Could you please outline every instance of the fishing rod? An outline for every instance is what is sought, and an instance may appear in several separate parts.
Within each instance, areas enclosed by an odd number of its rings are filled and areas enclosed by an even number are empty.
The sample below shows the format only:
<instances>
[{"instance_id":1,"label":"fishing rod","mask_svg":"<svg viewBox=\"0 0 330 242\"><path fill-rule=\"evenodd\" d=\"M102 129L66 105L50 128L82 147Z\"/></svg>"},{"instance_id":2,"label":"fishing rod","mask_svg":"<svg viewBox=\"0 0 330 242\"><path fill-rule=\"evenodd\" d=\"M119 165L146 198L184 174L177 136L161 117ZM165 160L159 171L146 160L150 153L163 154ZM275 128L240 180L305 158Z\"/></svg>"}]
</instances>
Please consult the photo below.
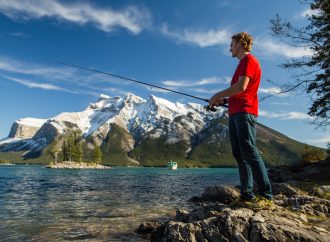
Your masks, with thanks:
<instances>
[{"instance_id":1,"label":"fishing rod","mask_svg":"<svg viewBox=\"0 0 330 242\"><path fill-rule=\"evenodd\" d=\"M145 85L160 89L175 93L186 96L204 101L208 103L209 101L210 100L206 99L192 95L177 91L163 87L141 81L119 75L114 74L85 67L72 64L70 64L62 62L56 62L59 64L72 67L81 69L85 70L102 74L107 75L118 78L134 82ZM208 106L210 105L205 106L205 107L207 111L211 111L213 112L218 111L213 107ZM224 104L220 104L217 106L220 106L228 108L228 106Z\"/></svg>"}]
</instances>

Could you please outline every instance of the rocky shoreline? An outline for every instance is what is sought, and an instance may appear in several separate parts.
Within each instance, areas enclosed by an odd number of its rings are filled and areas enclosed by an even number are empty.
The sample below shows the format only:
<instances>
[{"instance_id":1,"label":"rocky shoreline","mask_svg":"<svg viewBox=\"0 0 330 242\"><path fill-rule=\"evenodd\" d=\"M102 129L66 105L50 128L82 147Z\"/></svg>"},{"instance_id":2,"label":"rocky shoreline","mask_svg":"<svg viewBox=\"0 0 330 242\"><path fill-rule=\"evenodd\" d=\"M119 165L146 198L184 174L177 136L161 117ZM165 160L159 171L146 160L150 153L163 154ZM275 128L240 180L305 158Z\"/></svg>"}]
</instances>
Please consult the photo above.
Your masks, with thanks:
<instances>
[{"instance_id":1,"label":"rocky shoreline","mask_svg":"<svg viewBox=\"0 0 330 242\"><path fill-rule=\"evenodd\" d=\"M81 163L70 161L63 161L65 162L56 163L52 163L46 166L46 168L63 169L111 169L111 167L105 166L99 164L93 163L89 163L79 162Z\"/></svg>"},{"instance_id":2,"label":"rocky shoreline","mask_svg":"<svg viewBox=\"0 0 330 242\"><path fill-rule=\"evenodd\" d=\"M206 188L202 196L193 198L189 201L195 203L195 207L192 211L188 211L180 209L176 211L176 216L164 223L148 222L141 224L137 230L140 235L151 241L163 242L186 241L196 242L241 241L329 241L330 235L330 185L325 177L322 184L318 184L312 179L313 175L322 174L324 170L330 169L330 161L325 161L320 163L297 168L283 167L271 169L269 173L271 177L274 196L274 206L263 208L253 208L235 203L239 197L239 189L233 186L225 185L220 185ZM323 180L318 176L317 181ZM302 189L305 184L309 185Z\"/></svg>"}]
</instances>

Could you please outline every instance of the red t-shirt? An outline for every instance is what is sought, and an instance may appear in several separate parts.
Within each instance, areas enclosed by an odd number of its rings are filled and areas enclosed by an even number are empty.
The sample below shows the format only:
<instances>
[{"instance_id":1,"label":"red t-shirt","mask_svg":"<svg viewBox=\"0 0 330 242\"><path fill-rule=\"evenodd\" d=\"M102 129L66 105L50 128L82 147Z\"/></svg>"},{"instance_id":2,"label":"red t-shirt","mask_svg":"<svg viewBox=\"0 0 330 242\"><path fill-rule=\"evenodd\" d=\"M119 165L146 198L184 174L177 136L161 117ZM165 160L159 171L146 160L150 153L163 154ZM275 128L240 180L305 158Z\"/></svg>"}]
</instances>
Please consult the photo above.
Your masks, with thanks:
<instances>
[{"instance_id":1,"label":"red t-shirt","mask_svg":"<svg viewBox=\"0 0 330 242\"><path fill-rule=\"evenodd\" d=\"M238 82L240 76L246 76L250 78L248 85L245 91L239 94L233 96L229 98L229 115L241 112L250 113L258 116L258 98L257 93L260 82L261 76L261 69L260 64L256 57L251 54L247 54L241 59L232 79L231 84L232 85Z\"/></svg>"}]
</instances>

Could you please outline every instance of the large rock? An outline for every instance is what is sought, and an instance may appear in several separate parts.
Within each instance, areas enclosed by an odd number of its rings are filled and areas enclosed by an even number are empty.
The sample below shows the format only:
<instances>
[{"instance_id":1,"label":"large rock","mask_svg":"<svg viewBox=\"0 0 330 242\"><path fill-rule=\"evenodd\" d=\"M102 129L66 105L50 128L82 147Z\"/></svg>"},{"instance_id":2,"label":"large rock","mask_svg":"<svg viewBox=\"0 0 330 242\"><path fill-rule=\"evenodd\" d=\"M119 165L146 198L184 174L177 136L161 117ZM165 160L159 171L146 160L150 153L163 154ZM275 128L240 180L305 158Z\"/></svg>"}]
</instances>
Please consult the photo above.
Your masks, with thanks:
<instances>
[{"instance_id":1,"label":"large rock","mask_svg":"<svg viewBox=\"0 0 330 242\"><path fill-rule=\"evenodd\" d=\"M302 218L299 214L292 213L286 210L274 212L263 211L255 213L250 222L251 224L251 230L249 236L249 240L258 242L261 241L329 241L330 235L329 231L323 228L315 226L309 225L305 222L307 217Z\"/></svg>"},{"instance_id":2,"label":"large rock","mask_svg":"<svg viewBox=\"0 0 330 242\"><path fill-rule=\"evenodd\" d=\"M236 188L228 186L219 186L206 188L202 197L212 200L217 202L202 202L190 212L185 210L177 210L175 218L162 224L157 228L152 227L151 241L164 242L189 241L217 242L224 241L253 241L324 241L329 241L330 235L330 201L309 195L291 185L283 183L279 184L274 183L273 186L276 190L275 201L278 205L270 209L270 207L261 208L241 207L237 205L229 206L218 201L227 202L235 198L238 192ZM327 190L327 186L323 189Z\"/></svg>"},{"instance_id":3,"label":"large rock","mask_svg":"<svg viewBox=\"0 0 330 242\"><path fill-rule=\"evenodd\" d=\"M207 187L202 195L201 199L204 201L217 201L226 204L230 203L236 200L240 197L240 193L238 189L236 187L228 185L216 185L218 186Z\"/></svg>"},{"instance_id":4,"label":"large rock","mask_svg":"<svg viewBox=\"0 0 330 242\"><path fill-rule=\"evenodd\" d=\"M286 196L292 196L296 195L301 194L304 192L297 188L295 188L289 184L285 183L272 183L272 190L274 195L282 194Z\"/></svg>"},{"instance_id":5,"label":"large rock","mask_svg":"<svg viewBox=\"0 0 330 242\"><path fill-rule=\"evenodd\" d=\"M169 221L158 230L153 229L152 241L170 242L181 241L208 241L212 242L227 241L304 241L329 241L330 236L329 227L322 227L311 224L307 217L300 214L294 213L284 209L254 211L247 208L239 208L234 210L224 209L222 214L194 222L187 223L180 221Z\"/></svg>"}]
</instances>

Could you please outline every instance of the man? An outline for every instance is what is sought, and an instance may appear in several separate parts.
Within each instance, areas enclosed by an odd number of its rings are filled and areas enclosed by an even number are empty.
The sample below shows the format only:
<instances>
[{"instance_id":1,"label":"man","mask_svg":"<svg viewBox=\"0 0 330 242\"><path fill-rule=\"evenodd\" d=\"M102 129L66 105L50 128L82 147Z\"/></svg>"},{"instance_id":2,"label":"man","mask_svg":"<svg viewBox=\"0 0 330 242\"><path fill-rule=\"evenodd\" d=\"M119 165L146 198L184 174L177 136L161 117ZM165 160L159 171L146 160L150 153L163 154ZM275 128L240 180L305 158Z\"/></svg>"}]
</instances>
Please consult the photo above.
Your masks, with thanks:
<instances>
[{"instance_id":1,"label":"man","mask_svg":"<svg viewBox=\"0 0 330 242\"><path fill-rule=\"evenodd\" d=\"M231 83L231 87L217 93L209 100L209 106L212 107L229 102L229 130L232 152L238 164L241 186L241 199L245 201L253 201L260 200L268 201L272 199L272 192L270 183L264 163L256 147L256 132L255 127L258 114L258 98L257 93L261 77L261 68L258 60L250 52L252 48L252 36L245 32L241 32L232 36L232 40L230 46L230 51L232 55L240 60L232 79ZM258 188L260 197L257 198L253 192L253 186L254 180Z\"/></svg>"}]
</instances>

